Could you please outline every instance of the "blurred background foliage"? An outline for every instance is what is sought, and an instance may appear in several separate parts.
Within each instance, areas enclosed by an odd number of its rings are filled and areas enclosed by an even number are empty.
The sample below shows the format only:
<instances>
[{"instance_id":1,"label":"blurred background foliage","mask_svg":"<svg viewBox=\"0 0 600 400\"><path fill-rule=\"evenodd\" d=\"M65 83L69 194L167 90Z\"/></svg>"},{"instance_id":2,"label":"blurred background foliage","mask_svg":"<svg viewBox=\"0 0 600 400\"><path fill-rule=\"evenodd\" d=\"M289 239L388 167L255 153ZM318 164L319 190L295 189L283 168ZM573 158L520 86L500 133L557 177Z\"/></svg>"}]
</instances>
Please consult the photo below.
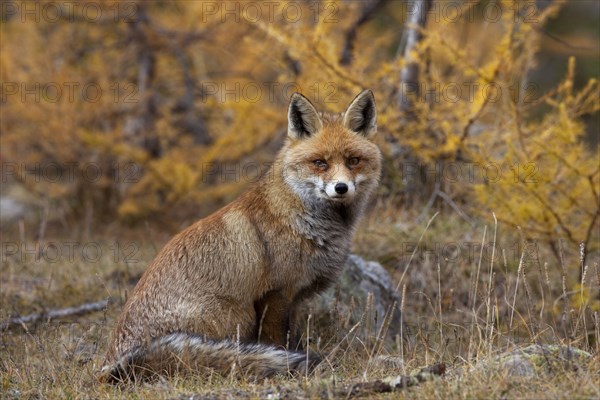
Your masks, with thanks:
<instances>
[{"instance_id":1,"label":"blurred background foliage","mask_svg":"<svg viewBox=\"0 0 600 400\"><path fill-rule=\"evenodd\" d=\"M549 240L563 238L577 246L584 241L589 251L598 250L600 175L598 153L599 2L499 1L363 1L223 2L193 1L82 1L75 7L59 2L4 2L2 7L0 76L2 80L1 159L3 166L2 194L36 204L42 217L69 227L116 221L135 225L151 218L184 225L232 200L265 171L285 137L287 99L296 90L301 91L322 110L340 113L361 88L372 88L378 104L379 142L386 157L384 176L376 207L413 209L422 216L438 209L452 210L468 222L494 212L500 221L520 227L527 236ZM417 20L412 6L430 7L425 19Z\"/></svg>"}]
</instances>

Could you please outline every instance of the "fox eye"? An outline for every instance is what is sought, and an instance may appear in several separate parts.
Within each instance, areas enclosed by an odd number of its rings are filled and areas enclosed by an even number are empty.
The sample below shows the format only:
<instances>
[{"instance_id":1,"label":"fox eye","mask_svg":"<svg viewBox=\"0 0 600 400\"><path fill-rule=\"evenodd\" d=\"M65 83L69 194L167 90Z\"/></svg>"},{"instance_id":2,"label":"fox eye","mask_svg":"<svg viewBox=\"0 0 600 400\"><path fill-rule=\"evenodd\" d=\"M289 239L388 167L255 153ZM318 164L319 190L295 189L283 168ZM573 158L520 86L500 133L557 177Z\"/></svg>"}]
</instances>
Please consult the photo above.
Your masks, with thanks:
<instances>
[{"instance_id":1,"label":"fox eye","mask_svg":"<svg viewBox=\"0 0 600 400\"><path fill-rule=\"evenodd\" d=\"M324 160L318 159L313 162L315 166L319 169L323 170L327 169L328 165Z\"/></svg>"},{"instance_id":2,"label":"fox eye","mask_svg":"<svg viewBox=\"0 0 600 400\"><path fill-rule=\"evenodd\" d=\"M351 157L353 158L349 158L347 161L348 166L352 166L351 167L355 166L359 164L360 160L358 157Z\"/></svg>"}]
</instances>

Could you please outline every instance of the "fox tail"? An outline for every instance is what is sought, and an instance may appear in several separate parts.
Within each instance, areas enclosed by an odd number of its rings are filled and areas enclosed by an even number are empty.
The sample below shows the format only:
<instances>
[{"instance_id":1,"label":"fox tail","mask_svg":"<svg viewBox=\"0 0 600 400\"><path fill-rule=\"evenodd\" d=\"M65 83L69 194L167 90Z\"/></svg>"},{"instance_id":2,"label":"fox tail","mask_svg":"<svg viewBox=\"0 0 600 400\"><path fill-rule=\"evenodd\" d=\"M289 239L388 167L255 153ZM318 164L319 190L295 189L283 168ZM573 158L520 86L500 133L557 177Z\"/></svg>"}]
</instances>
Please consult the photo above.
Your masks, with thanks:
<instances>
[{"instance_id":1,"label":"fox tail","mask_svg":"<svg viewBox=\"0 0 600 400\"><path fill-rule=\"evenodd\" d=\"M99 380L109 383L144 380L161 375L169 375L187 372L199 372L213 370L225 375L237 369L241 370L243 374L247 374L258 378L262 378L278 374L295 373L310 373L321 360L317 354L285 350L271 345L239 343L227 340L219 341L211 341L198 336L181 333L174 333L159 338L124 355L114 364L103 366Z\"/></svg>"}]
</instances>

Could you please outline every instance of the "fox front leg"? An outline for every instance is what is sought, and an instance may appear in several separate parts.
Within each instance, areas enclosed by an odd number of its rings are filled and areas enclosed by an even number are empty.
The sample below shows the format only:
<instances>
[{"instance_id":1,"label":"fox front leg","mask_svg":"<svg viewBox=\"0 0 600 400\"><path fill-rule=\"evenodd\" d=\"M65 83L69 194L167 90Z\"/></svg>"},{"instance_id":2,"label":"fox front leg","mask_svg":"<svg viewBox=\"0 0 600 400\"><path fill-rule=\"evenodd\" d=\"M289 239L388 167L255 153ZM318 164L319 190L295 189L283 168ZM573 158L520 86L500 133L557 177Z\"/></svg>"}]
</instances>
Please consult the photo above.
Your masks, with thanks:
<instances>
[{"instance_id":1,"label":"fox front leg","mask_svg":"<svg viewBox=\"0 0 600 400\"><path fill-rule=\"evenodd\" d=\"M288 346L288 333L290 330L290 314L291 300L280 291L272 291L265 294L260 300L255 303L256 315L257 320L258 342L284 346Z\"/></svg>"}]
</instances>

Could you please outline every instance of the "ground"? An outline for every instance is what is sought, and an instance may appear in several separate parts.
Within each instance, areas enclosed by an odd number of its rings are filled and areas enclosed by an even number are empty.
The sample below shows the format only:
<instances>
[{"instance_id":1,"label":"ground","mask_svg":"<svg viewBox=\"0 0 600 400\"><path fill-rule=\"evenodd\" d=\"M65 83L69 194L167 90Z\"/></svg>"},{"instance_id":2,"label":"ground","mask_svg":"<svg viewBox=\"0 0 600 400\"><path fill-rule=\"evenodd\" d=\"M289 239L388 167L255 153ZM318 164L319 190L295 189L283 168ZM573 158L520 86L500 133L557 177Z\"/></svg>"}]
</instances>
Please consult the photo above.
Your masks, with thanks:
<instances>
[{"instance_id":1,"label":"ground","mask_svg":"<svg viewBox=\"0 0 600 400\"><path fill-rule=\"evenodd\" d=\"M336 326L334 338L321 336L320 332L332 332L315 326L310 334L312 349L327 354L336 348L335 357L311 376L279 377L257 382L234 371L231 376L206 375L182 377L142 384L123 386L102 385L96 380L110 332L124 302L146 265L171 234L153 227L114 232L104 232L89 240L46 236L45 245L36 247L26 234L5 235L0 273L2 307L0 320L111 298L112 302L106 309L70 318L25 324L3 330L0 343L1 397L9 399L50 398L127 398L162 399L195 398L344 398L353 397L402 398L556 398L600 398L600 365L598 311L598 267L592 257L581 285L577 278L578 249L565 254L564 266L541 251L540 267L531 268L509 254L514 248L499 237L490 250L502 255L494 265L476 250L474 260L466 256L436 259L437 252L449 243L481 242L485 221L474 227L465 227L458 221L440 217L426 229L426 221L418 221L409 226L390 222L390 217L367 218L356 236L354 251L367 258L380 261L390 272L401 293L402 328L400 332L389 332L376 326ZM444 363L446 373L441 376L427 374L412 387L394 388L394 393L378 393L385 385L375 381L390 382L395 376L415 376L422 368ZM525 353L513 353L535 343L552 345L550 353L527 355L526 366L513 364ZM562 357L559 349L575 349L576 357ZM497 226L487 221L488 239ZM20 237L26 239L10 241L7 237Z\"/></svg>"}]
</instances>

